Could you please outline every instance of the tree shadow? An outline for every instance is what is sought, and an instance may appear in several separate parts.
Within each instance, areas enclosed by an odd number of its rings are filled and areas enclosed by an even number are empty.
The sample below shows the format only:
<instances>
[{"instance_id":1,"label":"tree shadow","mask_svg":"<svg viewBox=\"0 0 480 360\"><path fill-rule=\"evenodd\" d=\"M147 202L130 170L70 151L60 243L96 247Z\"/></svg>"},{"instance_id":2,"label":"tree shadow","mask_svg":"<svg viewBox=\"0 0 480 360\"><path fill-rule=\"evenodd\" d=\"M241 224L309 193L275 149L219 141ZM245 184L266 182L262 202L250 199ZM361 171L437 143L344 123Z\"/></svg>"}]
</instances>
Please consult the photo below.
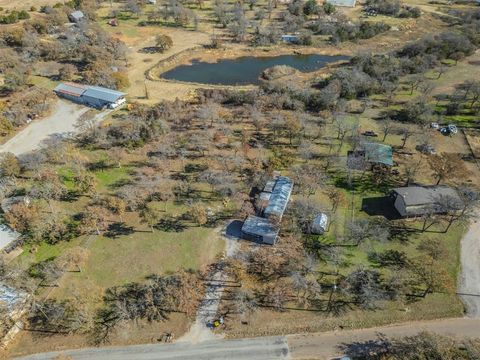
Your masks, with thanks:
<instances>
[{"instance_id":1,"label":"tree shadow","mask_svg":"<svg viewBox=\"0 0 480 360\"><path fill-rule=\"evenodd\" d=\"M155 46L146 46L148 47L144 47L138 50L139 53L153 54L162 53L164 52L161 47Z\"/></svg>"},{"instance_id":2,"label":"tree shadow","mask_svg":"<svg viewBox=\"0 0 480 360\"><path fill-rule=\"evenodd\" d=\"M186 225L181 222L181 220L173 217L168 217L160 220L154 227L156 229L166 232L181 232L185 230L186 229Z\"/></svg>"},{"instance_id":3,"label":"tree shadow","mask_svg":"<svg viewBox=\"0 0 480 360\"><path fill-rule=\"evenodd\" d=\"M128 226L123 222L114 222L108 226L108 228L104 235L107 237L115 239L116 238L120 236L130 235L131 234L135 232L132 226Z\"/></svg>"},{"instance_id":4,"label":"tree shadow","mask_svg":"<svg viewBox=\"0 0 480 360\"><path fill-rule=\"evenodd\" d=\"M385 335L381 333L377 333L377 338L374 340L368 340L363 342L359 341L348 343L343 343L337 347L342 351L342 352L353 359L378 359L382 358L382 354L386 354L391 345L390 341Z\"/></svg>"},{"instance_id":5,"label":"tree shadow","mask_svg":"<svg viewBox=\"0 0 480 360\"><path fill-rule=\"evenodd\" d=\"M109 185L108 187L112 189L118 189L124 186L128 185L132 185L133 183L134 182L130 179L123 178L125 179L120 179Z\"/></svg>"},{"instance_id":6,"label":"tree shadow","mask_svg":"<svg viewBox=\"0 0 480 360\"><path fill-rule=\"evenodd\" d=\"M106 159L104 159L94 162L88 164L87 168L91 171L103 171L109 169L113 167L112 165L108 163Z\"/></svg>"}]
</instances>

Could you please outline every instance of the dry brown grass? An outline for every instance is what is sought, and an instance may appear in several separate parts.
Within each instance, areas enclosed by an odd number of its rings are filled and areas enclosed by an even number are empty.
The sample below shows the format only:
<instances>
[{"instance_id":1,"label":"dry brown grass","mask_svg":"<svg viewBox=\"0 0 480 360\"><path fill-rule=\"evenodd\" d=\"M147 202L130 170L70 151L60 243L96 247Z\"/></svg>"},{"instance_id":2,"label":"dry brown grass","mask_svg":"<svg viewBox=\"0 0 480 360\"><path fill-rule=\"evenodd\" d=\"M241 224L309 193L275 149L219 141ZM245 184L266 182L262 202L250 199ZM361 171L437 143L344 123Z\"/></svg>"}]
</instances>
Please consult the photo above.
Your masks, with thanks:
<instances>
[{"instance_id":1,"label":"dry brown grass","mask_svg":"<svg viewBox=\"0 0 480 360\"><path fill-rule=\"evenodd\" d=\"M51 6L56 4L62 1L57 0L4 0L0 0L0 7L11 10L13 9L20 10L25 9L29 9L33 6L37 8L37 9L44 5L49 5Z\"/></svg>"},{"instance_id":2,"label":"dry brown grass","mask_svg":"<svg viewBox=\"0 0 480 360\"><path fill-rule=\"evenodd\" d=\"M144 344L147 343L158 343L158 339L166 332L172 332L177 339L182 334L188 330L190 321L184 314L173 313L168 321L162 322L153 322L141 321L136 324L130 323L118 327L112 337L109 346ZM17 356L23 356L28 354L55 351L60 351L69 349L80 348L91 346L83 335L54 335L46 337L38 334L22 331L10 348L8 353L0 354L0 359L10 359Z\"/></svg>"}]
</instances>

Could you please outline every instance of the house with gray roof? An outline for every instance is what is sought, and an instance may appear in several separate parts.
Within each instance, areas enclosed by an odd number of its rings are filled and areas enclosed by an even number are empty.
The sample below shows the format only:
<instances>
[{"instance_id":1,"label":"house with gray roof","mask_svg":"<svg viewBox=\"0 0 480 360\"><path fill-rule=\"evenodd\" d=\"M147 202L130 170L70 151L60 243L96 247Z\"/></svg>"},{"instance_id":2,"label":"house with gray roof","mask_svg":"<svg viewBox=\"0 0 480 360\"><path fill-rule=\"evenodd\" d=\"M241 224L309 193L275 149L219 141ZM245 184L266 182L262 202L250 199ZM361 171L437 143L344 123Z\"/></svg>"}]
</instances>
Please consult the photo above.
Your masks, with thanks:
<instances>
[{"instance_id":1,"label":"house with gray roof","mask_svg":"<svg viewBox=\"0 0 480 360\"><path fill-rule=\"evenodd\" d=\"M99 109L107 107L112 109L118 107L126 102L125 96L126 94L118 91L102 87L85 85L68 82L59 84L53 91L60 97L67 99L74 102Z\"/></svg>"},{"instance_id":2,"label":"house with gray roof","mask_svg":"<svg viewBox=\"0 0 480 360\"><path fill-rule=\"evenodd\" d=\"M441 214L446 212L445 203L451 208L460 210L463 206L463 202L456 190L450 187L441 185L437 186L420 186L416 186L402 187L393 189L392 194L394 198L394 207L402 217L413 217L422 216L429 213L432 214Z\"/></svg>"}]
</instances>

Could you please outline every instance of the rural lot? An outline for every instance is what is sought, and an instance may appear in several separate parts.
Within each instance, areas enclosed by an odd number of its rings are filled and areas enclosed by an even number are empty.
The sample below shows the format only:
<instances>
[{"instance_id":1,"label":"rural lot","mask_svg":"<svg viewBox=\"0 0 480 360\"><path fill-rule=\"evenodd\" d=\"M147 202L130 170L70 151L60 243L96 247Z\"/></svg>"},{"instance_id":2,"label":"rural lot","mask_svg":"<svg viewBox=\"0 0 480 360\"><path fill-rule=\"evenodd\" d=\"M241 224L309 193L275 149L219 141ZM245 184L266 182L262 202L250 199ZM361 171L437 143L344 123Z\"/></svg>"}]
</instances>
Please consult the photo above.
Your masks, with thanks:
<instances>
[{"instance_id":1,"label":"rural lot","mask_svg":"<svg viewBox=\"0 0 480 360\"><path fill-rule=\"evenodd\" d=\"M228 353L234 358L329 358L346 354L353 359L475 359L480 350L480 332L473 331L480 317L480 211L480 7L477 1L377 0L195 0L56 0L0 1L0 332L0 358L82 359L87 358L159 358L222 358Z\"/></svg>"}]
</instances>

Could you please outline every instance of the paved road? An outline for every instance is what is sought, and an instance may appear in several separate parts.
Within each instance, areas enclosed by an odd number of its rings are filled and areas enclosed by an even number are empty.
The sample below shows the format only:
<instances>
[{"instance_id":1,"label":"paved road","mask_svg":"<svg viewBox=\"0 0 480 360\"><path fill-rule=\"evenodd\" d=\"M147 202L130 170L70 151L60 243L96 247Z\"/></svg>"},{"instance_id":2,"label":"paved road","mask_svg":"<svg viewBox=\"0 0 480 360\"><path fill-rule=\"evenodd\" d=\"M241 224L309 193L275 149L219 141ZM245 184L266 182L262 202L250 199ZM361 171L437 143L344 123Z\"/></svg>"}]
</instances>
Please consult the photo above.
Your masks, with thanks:
<instances>
[{"instance_id":1,"label":"paved road","mask_svg":"<svg viewBox=\"0 0 480 360\"><path fill-rule=\"evenodd\" d=\"M476 319L471 319L462 318L458 319L450 319L421 322L417 322L367 329L351 330L347 330L314 334L298 335L293 335L287 336L292 359L332 359L348 353L343 346L346 344L356 344L358 349L365 348L362 344L377 339L379 334L389 337L398 337L415 335L423 331L427 331L455 337L461 337L480 338L480 320Z\"/></svg>"},{"instance_id":2,"label":"paved road","mask_svg":"<svg viewBox=\"0 0 480 360\"><path fill-rule=\"evenodd\" d=\"M477 211L471 224L469 229L462 239L461 250L461 272L459 281L458 290L466 308L467 316L474 318L480 318L480 220L480 211Z\"/></svg>"},{"instance_id":3,"label":"paved road","mask_svg":"<svg viewBox=\"0 0 480 360\"><path fill-rule=\"evenodd\" d=\"M259 360L290 359L287 341L285 337L265 337L263 338L247 339L227 341L217 340L204 342L196 345L182 342L178 342L174 344L160 345L146 345L123 347L99 348L93 348L43 354L39 354L21 358L23 360L41 360L52 359L60 355L69 356L76 360L162 360L166 359L219 360Z\"/></svg>"},{"instance_id":4,"label":"paved road","mask_svg":"<svg viewBox=\"0 0 480 360\"><path fill-rule=\"evenodd\" d=\"M180 341L174 344L162 345L157 344L117 347L92 348L40 354L19 358L16 360L42 360L53 359L60 355L69 356L75 360L157 360L172 359L213 360L217 359L240 360L289 359L331 359L346 353L342 345L347 344L361 344L368 341L376 340L379 334L391 337L414 335L422 331L428 331L451 336L480 338L480 319L459 318L457 319L450 319L409 323L368 329L350 330L311 334L270 337L236 340L215 340L194 344Z\"/></svg>"},{"instance_id":5,"label":"paved road","mask_svg":"<svg viewBox=\"0 0 480 360\"><path fill-rule=\"evenodd\" d=\"M0 146L0 152L10 152L19 155L27 153L40 147L43 141L54 135L64 135L76 131L75 124L78 118L90 108L62 100L58 100L56 107L53 114L43 119L35 120L11 139L4 144Z\"/></svg>"}]
</instances>

